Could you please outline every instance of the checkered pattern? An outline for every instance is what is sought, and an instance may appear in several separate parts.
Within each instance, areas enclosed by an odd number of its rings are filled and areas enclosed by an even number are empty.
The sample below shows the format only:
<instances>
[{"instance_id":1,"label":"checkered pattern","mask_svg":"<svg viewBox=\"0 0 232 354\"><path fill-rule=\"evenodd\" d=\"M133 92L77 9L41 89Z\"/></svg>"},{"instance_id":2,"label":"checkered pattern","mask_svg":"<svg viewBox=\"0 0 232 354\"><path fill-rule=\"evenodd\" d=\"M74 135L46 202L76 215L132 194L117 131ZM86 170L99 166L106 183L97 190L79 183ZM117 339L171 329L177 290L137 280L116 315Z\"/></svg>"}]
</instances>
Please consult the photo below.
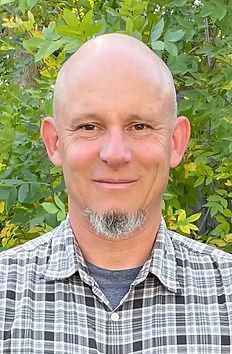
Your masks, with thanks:
<instances>
[{"instance_id":1,"label":"checkered pattern","mask_svg":"<svg viewBox=\"0 0 232 354\"><path fill-rule=\"evenodd\" d=\"M171 232L161 223L151 258L146 262L131 287L116 309L112 309L109 302L90 275L81 253L76 244L68 219L51 232L14 249L2 253L0 257L0 353L42 354L94 354L98 353L111 354L130 354L134 353L151 354L171 354L179 353L188 354L225 354L232 353L231 339L232 331L232 256L218 250Z\"/></svg>"}]
</instances>

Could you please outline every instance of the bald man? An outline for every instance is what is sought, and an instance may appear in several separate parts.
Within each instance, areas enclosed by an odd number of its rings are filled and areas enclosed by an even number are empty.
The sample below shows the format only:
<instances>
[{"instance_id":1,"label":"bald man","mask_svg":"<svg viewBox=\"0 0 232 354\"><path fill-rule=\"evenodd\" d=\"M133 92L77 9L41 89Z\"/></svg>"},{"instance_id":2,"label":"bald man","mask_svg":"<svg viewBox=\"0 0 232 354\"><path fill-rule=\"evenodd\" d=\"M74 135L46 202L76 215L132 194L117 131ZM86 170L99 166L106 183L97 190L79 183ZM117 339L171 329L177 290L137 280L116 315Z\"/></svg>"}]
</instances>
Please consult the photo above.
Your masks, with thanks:
<instances>
[{"instance_id":1,"label":"bald man","mask_svg":"<svg viewBox=\"0 0 232 354\"><path fill-rule=\"evenodd\" d=\"M57 79L54 95L54 118L47 117L42 121L41 134L49 157L54 164L63 170L68 196L68 218L53 231L14 249L0 255L0 353L56 353L159 354L168 353L215 354L232 352L230 345L232 327L232 288L231 255L189 239L167 230L161 215L161 200L167 185L170 168L176 167L181 161L189 139L190 131L189 120L185 117L176 117L176 93L171 73L162 60L140 41L122 34L107 34L88 41L63 65Z\"/></svg>"}]
</instances>

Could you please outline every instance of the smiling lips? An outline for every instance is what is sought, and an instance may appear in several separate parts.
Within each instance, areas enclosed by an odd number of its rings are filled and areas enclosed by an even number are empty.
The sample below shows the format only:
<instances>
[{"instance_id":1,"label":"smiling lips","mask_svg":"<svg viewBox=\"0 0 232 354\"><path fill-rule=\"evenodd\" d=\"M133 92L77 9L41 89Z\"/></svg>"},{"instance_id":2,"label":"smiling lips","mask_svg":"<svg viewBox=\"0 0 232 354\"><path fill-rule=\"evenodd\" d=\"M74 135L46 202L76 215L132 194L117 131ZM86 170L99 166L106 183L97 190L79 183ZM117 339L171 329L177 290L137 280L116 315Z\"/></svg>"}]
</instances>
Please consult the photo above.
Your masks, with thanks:
<instances>
[{"instance_id":1,"label":"smiling lips","mask_svg":"<svg viewBox=\"0 0 232 354\"><path fill-rule=\"evenodd\" d=\"M122 189L127 188L133 184L136 180L117 179L101 179L99 180L95 180L93 181L99 185L100 186L109 189Z\"/></svg>"}]
</instances>

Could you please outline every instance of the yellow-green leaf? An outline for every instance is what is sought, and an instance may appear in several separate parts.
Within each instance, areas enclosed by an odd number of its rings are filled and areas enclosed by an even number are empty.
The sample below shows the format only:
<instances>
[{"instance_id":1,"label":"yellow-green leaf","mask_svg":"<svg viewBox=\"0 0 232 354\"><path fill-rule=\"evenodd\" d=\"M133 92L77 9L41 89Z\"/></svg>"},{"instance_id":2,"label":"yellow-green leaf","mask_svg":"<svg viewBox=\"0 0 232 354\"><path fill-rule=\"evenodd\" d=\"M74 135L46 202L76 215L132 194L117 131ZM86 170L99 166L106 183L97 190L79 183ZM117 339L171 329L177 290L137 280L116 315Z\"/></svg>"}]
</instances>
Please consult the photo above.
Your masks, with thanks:
<instances>
[{"instance_id":1,"label":"yellow-green leaf","mask_svg":"<svg viewBox=\"0 0 232 354\"><path fill-rule=\"evenodd\" d=\"M232 243L232 233L229 233L231 234L227 234L224 238L224 241L227 243Z\"/></svg>"},{"instance_id":2,"label":"yellow-green leaf","mask_svg":"<svg viewBox=\"0 0 232 354\"><path fill-rule=\"evenodd\" d=\"M218 239L212 239L214 240L210 241L210 244L212 244L218 247L224 247L226 244L226 242L221 239L217 238Z\"/></svg>"},{"instance_id":3,"label":"yellow-green leaf","mask_svg":"<svg viewBox=\"0 0 232 354\"><path fill-rule=\"evenodd\" d=\"M189 222L193 222L199 219L201 215L201 213L196 213L192 215L187 218L187 219Z\"/></svg>"},{"instance_id":4,"label":"yellow-green leaf","mask_svg":"<svg viewBox=\"0 0 232 354\"><path fill-rule=\"evenodd\" d=\"M181 210L178 216L178 222L183 221L186 219L186 214L185 210L181 209Z\"/></svg>"},{"instance_id":5,"label":"yellow-green leaf","mask_svg":"<svg viewBox=\"0 0 232 354\"><path fill-rule=\"evenodd\" d=\"M179 226L180 230L185 233L188 234L190 234L190 229L189 225L183 225Z\"/></svg>"}]
</instances>

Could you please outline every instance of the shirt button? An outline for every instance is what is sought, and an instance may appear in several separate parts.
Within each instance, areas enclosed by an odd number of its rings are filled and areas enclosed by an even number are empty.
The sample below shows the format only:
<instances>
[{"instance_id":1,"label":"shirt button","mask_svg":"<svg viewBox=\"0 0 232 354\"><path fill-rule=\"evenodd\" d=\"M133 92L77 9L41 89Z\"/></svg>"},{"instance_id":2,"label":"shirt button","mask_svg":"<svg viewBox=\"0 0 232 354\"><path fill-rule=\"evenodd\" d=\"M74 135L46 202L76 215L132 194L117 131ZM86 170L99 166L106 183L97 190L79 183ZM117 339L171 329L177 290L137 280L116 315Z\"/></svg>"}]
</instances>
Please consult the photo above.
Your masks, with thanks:
<instances>
[{"instance_id":1,"label":"shirt button","mask_svg":"<svg viewBox=\"0 0 232 354\"><path fill-rule=\"evenodd\" d=\"M119 314L115 312L113 314L112 312L111 319L112 321L117 322L119 319Z\"/></svg>"}]
</instances>

